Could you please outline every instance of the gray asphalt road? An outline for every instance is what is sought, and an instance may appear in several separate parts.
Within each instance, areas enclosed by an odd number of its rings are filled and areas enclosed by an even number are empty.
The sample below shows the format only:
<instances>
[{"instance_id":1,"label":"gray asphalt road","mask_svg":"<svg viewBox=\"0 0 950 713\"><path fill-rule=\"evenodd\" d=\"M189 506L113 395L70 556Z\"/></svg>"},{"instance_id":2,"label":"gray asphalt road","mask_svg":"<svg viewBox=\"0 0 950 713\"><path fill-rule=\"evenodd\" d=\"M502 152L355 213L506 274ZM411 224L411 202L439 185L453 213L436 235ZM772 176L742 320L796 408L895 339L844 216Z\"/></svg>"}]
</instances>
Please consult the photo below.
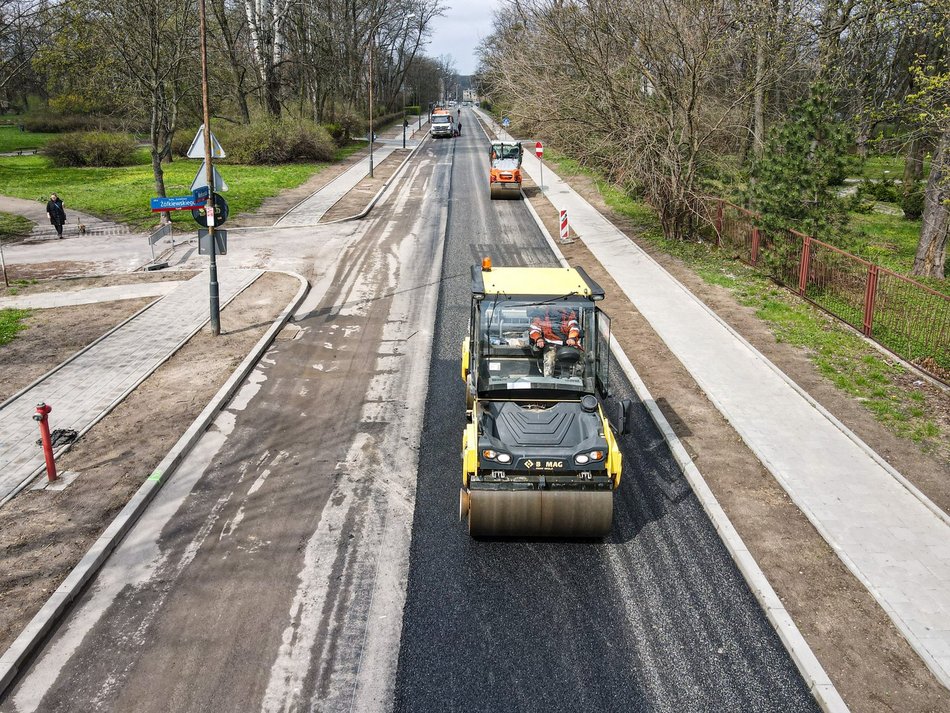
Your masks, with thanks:
<instances>
[{"instance_id":1,"label":"gray asphalt road","mask_svg":"<svg viewBox=\"0 0 950 713\"><path fill-rule=\"evenodd\" d=\"M799 711L817 710L804 684L675 465L660 435L641 406L633 435L623 438L625 476L615 502L615 531L605 542L499 540L473 541L456 517L460 469L455 447L465 423L464 391L458 373L459 349L467 324L470 294L468 267L486 253L499 265L557 264L521 202L490 202L487 195L487 140L469 111L464 113L466 132L456 147L443 275L459 277L443 282L440 294L419 465L417 495L395 699L396 711ZM611 383L621 397L635 398L615 364Z\"/></svg>"}]
</instances>

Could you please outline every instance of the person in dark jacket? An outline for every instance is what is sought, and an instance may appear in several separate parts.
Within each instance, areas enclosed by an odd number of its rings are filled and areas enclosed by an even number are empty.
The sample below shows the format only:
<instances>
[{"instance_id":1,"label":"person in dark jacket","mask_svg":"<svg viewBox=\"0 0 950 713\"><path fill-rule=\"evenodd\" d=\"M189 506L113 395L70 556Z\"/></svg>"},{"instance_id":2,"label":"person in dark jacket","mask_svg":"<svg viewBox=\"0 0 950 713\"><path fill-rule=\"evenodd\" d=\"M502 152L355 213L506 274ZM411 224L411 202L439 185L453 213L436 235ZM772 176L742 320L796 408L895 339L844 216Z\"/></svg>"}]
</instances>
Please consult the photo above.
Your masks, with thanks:
<instances>
[{"instance_id":1,"label":"person in dark jacket","mask_svg":"<svg viewBox=\"0 0 950 713\"><path fill-rule=\"evenodd\" d=\"M63 226L66 222L66 218L63 201L54 193L50 195L50 199L47 203L46 210L50 222L54 227L60 240L63 236Z\"/></svg>"}]
</instances>

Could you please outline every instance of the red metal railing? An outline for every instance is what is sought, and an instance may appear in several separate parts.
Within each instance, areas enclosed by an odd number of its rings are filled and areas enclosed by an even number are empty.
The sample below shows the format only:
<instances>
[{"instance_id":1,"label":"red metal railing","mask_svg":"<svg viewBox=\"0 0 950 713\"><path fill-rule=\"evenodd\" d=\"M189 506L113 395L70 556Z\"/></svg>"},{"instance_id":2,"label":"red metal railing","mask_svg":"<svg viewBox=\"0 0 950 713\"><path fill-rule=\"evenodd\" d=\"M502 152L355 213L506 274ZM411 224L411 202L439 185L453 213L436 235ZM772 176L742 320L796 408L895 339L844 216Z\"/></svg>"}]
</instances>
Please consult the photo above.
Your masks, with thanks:
<instances>
[{"instance_id":1,"label":"red metal railing","mask_svg":"<svg viewBox=\"0 0 950 713\"><path fill-rule=\"evenodd\" d=\"M716 198L714 222L718 244L734 249L739 258L750 265L766 269L775 280L833 316L845 322L894 353L945 382L950 382L950 297L897 273L794 230L780 230L767 233L758 226L755 213Z\"/></svg>"}]
</instances>

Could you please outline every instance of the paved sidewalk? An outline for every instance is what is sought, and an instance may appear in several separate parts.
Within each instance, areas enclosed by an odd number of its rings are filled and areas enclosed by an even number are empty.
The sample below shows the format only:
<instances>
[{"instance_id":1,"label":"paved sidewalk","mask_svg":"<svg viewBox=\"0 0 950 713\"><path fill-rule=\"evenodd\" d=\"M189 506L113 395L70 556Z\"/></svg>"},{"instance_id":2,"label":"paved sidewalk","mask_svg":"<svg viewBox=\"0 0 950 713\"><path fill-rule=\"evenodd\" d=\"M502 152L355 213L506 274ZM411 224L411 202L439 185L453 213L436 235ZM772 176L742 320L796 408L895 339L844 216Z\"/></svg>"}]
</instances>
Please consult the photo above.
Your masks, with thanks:
<instances>
[{"instance_id":1,"label":"paved sidewalk","mask_svg":"<svg viewBox=\"0 0 950 713\"><path fill-rule=\"evenodd\" d=\"M109 286L60 292L50 292L4 297L0 297L0 308L42 309L155 296L165 296L184 283L184 281L161 281Z\"/></svg>"},{"instance_id":2,"label":"paved sidewalk","mask_svg":"<svg viewBox=\"0 0 950 713\"><path fill-rule=\"evenodd\" d=\"M768 360L720 320L707 307L545 166L545 194L557 209L566 209L573 229L710 398L858 579L864 584L945 687L950 687L950 519L882 460L873 450L800 390ZM537 182L541 168L537 158L525 151L524 168Z\"/></svg>"},{"instance_id":3,"label":"paved sidewalk","mask_svg":"<svg viewBox=\"0 0 950 713\"><path fill-rule=\"evenodd\" d=\"M27 218L36 224L31 234L33 238L42 238L55 239L55 230L50 223L46 213L46 203L36 200L29 200L4 196L0 196L0 212L6 212L20 215ZM64 237L79 237L78 226L81 222L86 228L85 236L98 235L124 235L130 233L129 227L76 211L69 207L68 196L63 196L66 207L67 222L64 226Z\"/></svg>"},{"instance_id":4,"label":"paved sidewalk","mask_svg":"<svg viewBox=\"0 0 950 713\"><path fill-rule=\"evenodd\" d=\"M37 424L31 419L37 403L44 402L52 406L50 429L71 429L82 432L111 410L132 389L167 359L208 320L208 276L201 274L189 280L94 345L0 408L0 500L15 492L43 463L42 450L34 443L39 436ZM261 275L261 270L219 269L220 297L222 306Z\"/></svg>"},{"instance_id":5,"label":"paved sidewalk","mask_svg":"<svg viewBox=\"0 0 950 713\"><path fill-rule=\"evenodd\" d=\"M292 209L275 223L273 227L295 227L316 225L330 209L362 180L369 174L369 159L368 155ZM377 139L373 154L374 166L377 167L397 149L402 149L402 127L397 125L388 129L385 134ZM414 149L421 139L410 139L415 125L413 117L409 117L410 125L407 131L406 149Z\"/></svg>"}]
</instances>

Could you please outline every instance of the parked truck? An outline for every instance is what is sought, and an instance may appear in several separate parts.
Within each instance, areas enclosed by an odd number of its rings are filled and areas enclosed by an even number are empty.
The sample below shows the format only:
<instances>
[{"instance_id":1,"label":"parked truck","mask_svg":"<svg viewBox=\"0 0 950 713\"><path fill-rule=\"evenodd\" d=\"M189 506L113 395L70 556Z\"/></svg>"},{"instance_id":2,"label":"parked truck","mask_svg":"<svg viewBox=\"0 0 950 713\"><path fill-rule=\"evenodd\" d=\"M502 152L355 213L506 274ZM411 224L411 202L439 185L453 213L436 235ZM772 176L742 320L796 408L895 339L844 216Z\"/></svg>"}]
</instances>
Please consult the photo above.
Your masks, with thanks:
<instances>
[{"instance_id":1,"label":"parked truck","mask_svg":"<svg viewBox=\"0 0 950 713\"><path fill-rule=\"evenodd\" d=\"M456 131L454 115L447 110L442 108L437 108L433 110L430 122L430 135L434 138L454 137Z\"/></svg>"}]
</instances>

